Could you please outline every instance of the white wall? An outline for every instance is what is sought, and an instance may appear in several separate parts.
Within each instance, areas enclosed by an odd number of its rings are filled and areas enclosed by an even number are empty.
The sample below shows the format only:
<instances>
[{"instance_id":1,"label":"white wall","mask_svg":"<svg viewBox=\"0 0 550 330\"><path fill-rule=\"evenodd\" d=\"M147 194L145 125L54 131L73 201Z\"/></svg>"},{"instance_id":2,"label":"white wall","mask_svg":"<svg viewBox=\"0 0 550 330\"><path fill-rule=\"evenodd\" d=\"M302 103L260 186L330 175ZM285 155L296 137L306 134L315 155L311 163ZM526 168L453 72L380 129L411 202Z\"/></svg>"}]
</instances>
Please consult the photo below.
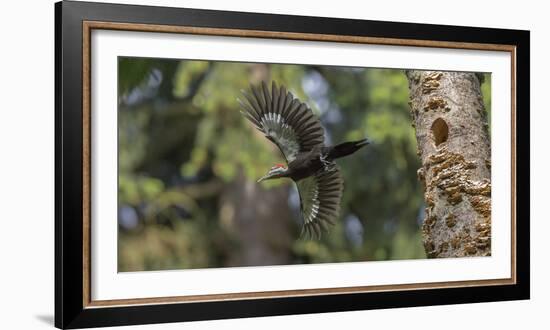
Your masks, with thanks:
<instances>
[{"instance_id":1,"label":"white wall","mask_svg":"<svg viewBox=\"0 0 550 330\"><path fill-rule=\"evenodd\" d=\"M203 8L335 17L526 29L532 30L531 75L532 101L531 115L532 163L532 269L532 299L528 301L414 308L310 315L201 322L181 324L143 326L142 329L273 329L306 327L319 329L350 328L392 329L399 327L406 329L472 329L491 328L506 329L527 325L531 328L544 328L548 321L544 314L550 305L550 269L547 244L550 225L548 214L544 210L546 187L549 183L547 135L550 109L542 96L548 94L549 23L543 0L530 2L480 1L463 0L451 2L433 1L379 1L375 2L342 0L328 2L285 0L267 1L223 0L181 1L156 0L142 1L119 1L118 2L151 4ZM0 329L39 329L53 327L53 200L53 137L53 97L54 93L53 78L53 6L54 0L2 2L0 13L0 153Z\"/></svg>"}]
</instances>

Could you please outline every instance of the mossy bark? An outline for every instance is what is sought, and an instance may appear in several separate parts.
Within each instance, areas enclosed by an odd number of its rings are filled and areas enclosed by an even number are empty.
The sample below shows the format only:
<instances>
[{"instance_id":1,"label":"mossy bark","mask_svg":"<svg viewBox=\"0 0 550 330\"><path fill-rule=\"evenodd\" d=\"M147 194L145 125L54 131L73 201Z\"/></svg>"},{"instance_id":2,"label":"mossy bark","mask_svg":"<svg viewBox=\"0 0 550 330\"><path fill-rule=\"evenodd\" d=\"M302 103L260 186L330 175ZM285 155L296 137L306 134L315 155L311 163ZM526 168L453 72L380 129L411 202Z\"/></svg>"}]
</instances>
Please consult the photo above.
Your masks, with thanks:
<instances>
[{"instance_id":1,"label":"mossy bark","mask_svg":"<svg viewBox=\"0 0 550 330\"><path fill-rule=\"evenodd\" d=\"M423 165L418 171L419 180L424 184L426 208L423 230L424 247L429 258L443 257L486 256L491 255L491 169L490 140L486 113L480 89L480 77L473 73L445 72L408 70L406 74L409 82L411 114L418 145L418 152Z\"/></svg>"}]
</instances>

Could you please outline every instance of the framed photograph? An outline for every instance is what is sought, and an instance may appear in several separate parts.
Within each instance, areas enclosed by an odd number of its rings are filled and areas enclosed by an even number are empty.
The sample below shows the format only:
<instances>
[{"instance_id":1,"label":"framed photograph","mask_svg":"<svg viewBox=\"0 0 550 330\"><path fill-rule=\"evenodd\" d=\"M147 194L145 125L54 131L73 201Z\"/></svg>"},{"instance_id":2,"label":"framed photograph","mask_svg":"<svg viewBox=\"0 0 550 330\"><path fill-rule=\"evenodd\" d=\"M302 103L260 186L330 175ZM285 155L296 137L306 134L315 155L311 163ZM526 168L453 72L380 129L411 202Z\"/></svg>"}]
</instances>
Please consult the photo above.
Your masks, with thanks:
<instances>
[{"instance_id":1,"label":"framed photograph","mask_svg":"<svg viewBox=\"0 0 550 330\"><path fill-rule=\"evenodd\" d=\"M529 299L529 31L216 11L63 1L56 4L56 285L55 324L59 329L356 310L524 299Z\"/></svg>"}]
</instances>

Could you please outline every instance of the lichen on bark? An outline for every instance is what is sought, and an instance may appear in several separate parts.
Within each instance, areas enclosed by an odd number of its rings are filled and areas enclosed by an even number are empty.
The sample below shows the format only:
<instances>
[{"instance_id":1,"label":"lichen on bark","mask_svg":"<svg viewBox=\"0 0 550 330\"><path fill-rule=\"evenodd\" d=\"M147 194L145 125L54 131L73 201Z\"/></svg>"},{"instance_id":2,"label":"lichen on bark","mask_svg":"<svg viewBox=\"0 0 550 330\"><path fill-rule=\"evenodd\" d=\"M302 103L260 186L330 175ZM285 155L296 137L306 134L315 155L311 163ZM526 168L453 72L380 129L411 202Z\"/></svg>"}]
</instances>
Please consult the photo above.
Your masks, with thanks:
<instances>
[{"instance_id":1,"label":"lichen on bark","mask_svg":"<svg viewBox=\"0 0 550 330\"><path fill-rule=\"evenodd\" d=\"M484 256L491 255L491 167L490 142L486 114L481 93L479 76L473 73L427 71L410 70L406 72L409 81L411 116L416 135L422 166L418 171L418 177L425 187L426 215L422 226L424 245L427 256L431 258L440 257Z\"/></svg>"}]
</instances>

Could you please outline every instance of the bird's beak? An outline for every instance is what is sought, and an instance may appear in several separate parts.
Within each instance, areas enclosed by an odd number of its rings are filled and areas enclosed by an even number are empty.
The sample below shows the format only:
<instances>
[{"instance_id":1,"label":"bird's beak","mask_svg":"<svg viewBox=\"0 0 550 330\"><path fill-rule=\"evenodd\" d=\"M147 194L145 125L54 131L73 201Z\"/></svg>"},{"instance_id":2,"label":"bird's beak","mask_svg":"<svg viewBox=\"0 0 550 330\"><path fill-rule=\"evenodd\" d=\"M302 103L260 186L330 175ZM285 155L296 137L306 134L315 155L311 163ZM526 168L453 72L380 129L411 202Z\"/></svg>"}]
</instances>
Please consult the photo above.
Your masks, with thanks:
<instances>
[{"instance_id":1,"label":"bird's beak","mask_svg":"<svg viewBox=\"0 0 550 330\"><path fill-rule=\"evenodd\" d=\"M270 178L270 176L271 175L267 174L265 175L259 179L258 178L257 183L259 183Z\"/></svg>"}]
</instances>

